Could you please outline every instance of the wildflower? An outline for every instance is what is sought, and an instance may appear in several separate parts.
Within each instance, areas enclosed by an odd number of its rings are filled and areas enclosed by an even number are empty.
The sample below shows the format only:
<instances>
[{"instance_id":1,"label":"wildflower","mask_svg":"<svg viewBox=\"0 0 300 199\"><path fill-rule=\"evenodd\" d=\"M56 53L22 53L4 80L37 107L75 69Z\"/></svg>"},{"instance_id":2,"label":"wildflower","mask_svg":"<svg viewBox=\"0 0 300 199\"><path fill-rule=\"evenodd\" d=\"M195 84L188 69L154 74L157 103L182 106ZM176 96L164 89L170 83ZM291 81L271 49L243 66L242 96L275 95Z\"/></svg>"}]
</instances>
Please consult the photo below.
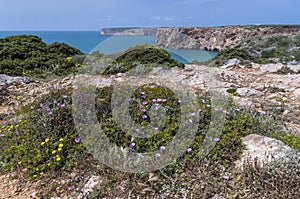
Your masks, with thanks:
<instances>
[{"instance_id":1,"label":"wildflower","mask_svg":"<svg viewBox=\"0 0 300 199\"><path fill-rule=\"evenodd\" d=\"M48 107L46 110L48 112L52 110Z\"/></svg>"},{"instance_id":2,"label":"wildflower","mask_svg":"<svg viewBox=\"0 0 300 199\"><path fill-rule=\"evenodd\" d=\"M191 123L193 122L192 119L187 120Z\"/></svg>"},{"instance_id":3,"label":"wildflower","mask_svg":"<svg viewBox=\"0 0 300 199\"><path fill-rule=\"evenodd\" d=\"M143 120L144 119L147 119L149 117L146 115L142 115Z\"/></svg>"},{"instance_id":4,"label":"wildflower","mask_svg":"<svg viewBox=\"0 0 300 199\"><path fill-rule=\"evenodd\" d=\"M143 112L147 112L147 110L145 109L140 110Z\"/></svg>"},{"instance_id":5,"label":"wildflower","mask_svg":"<svg viewBox=\"0 0 300 199\"><path fill-rule=\"evenodd\" d=\"M192 152L192 150L193 149L189 148L185 151L188 153Z\"/></svg>"},{"instance_id":6,"label":"wildflower","mask_svg":"<svg viewBox=\"0 0 300 199\"><path fill-rule=\"evenodd\" d=\"M57 104L57 101L55 100L52 102L55 104Z\"/></svg>"},{"instance_id":7,"label":"wildflower","mask_svg":"<svg viewBox=\"0 0 300 199\"><path fill-rule=\"evenodd\" d=\"M51 166L51 163L46 164L49 166Z\"/></svg>"},{"instance_id":8,"label":"wildflower","mask_svg":"<svg viewBox=\"0 0 300 199\"><path fill-rule=\"evenodd\" d=\"M44 146L45 142L41 142L41 144L39 145Z\"/></svg>"},{"instance_id":9,"label":"wildflower","mask_svg":"<svg viewBox=\"0 0 300 199\"><path fill-rule=\"evenodd\" d=\"M160 150L163 151L165 150L165 147L164 146L160 146Z\"/></svg>"},{"instance_id":10,"label":"wildflower","mask_svg":"<svg viewBox=\"0 0 300 199\"><path fill-rule=\"evenodd\" d=\"M207 108L210 108L210 105L206 105Z\"/></svg>"},{"instance_id":11,"label":"wildflower","mask_svg":"<svg viewBox=\"0 0 300 199\"><path fill-rule=\"evenodd\" d=\"M17 100L20 101L21 100L21 96L17 96Z\"/></svg>"},{"instance_id":12,"label":"wildflower","mask_svg":"<svg viewBox=\"0 0 300 199\"><path fill-rule=\"evenodd\" d=\"M59 144L59 147L62 148L63 146L63 144Z\"/></svg>"},{"instance_id":13,"label":"wildflower","mask_svg":"<svg viewBox=\"0 0 300 199\"><path fill-rule=\"evenodd\" d=\"M15 134L18 136L19 134L20 133L16 130Z\"/></svg>"},{"instance_id":14,"label":"wildflower","mask_svg":"<svg viewBox=\"0 0 300 199\"><path fill-rule=\"evenodd\" d=\"M195 112L193 112L192 111L191 116L195 116Z\"/></svg>"},{"instance_id":15,"label":"wildflower","mask_svg":"<svg viewBox=\"0 0 300 199\"><path fill-rule=\"evenodd\" d=\"M214 138L213 141L214 142L219 142L220 140L220 138L216 137L218 138Z\"/></svg>"},{"instance_id":16,"label":"wildflower","mask_svg":"<svg viewBox=\"0 0 300 199\"><path fill-rule=\"evenodd\" d=\"M33 175L34 178L38 177L36 176L38 175Z\"/></svg>"},{"instance_id":17,"label":"wildflower","mask_svg":"<svg viewBox=\"0 0 300 199\"><path fill-rule=\"evenodd\" d=\"M80 142L80 138L78 137L74 139L76 143L79 143Z\"/></svg>"},{"instance_id":18,"label":"wildflower","mask_svg":"<svg viewBox=\"0 0 300 199\"><path fill-rule=\"evenodd\" d=\"M67 95L64 95L62 96L64 100L65 99L67 98Z\"/></svg>"},{"instance_id":19,"label":"wildflower","mask_svg":"<svg viewBox=\"0 0 300 199\"><path fill-rule=\"evenodd\" d=\"M63 149L61 148L56 149L59 151L60 151Z\"/></svg>"},{"instance_id":20,"label":"wildflower","mask_svg":"<svg viewBox=\"0 0 300 199\"><path fill-rule=\"evenodd\" d=\"M148 104L148 103L149 102L145 101L142 103L144 106Z\"/></svg>"},{"instance_id":21,"label":"wildflower","mask_svg":"<svg viewBox=\"0 0 300 199\"><path fill-rule=\"evenodd\" d=\"M44 104L42 103L40 103L40 107L43 108L44 106Z\"/></svg>"},{"instance_id":22,"label":"wildflower","mask_svg":"<svg viewBox=\"0 0 300 199\"><path fill-rule=\"evenodd\" d=\"M54 113L51 111L47 114L52 115Z\"/></svg>"},{"instance_id":23,"label":"wildflower","mask_svg":"<svg viewBox=\"0 0 300 199\"><path fill-rule=\"evenodd\" d=\"M153 99L152 102L156 103L158 101L155 99Z\"/></svg>"},{"instance_id":24,"label":"wildflower","mask_svg":"<svg viewBox=\"0 0 300 199\"><path fill-rule=\"evenodd\" d=\"M19 165L22 164L22 161L19 161L18 163Z\"/></svg>"},{"instance_id":25,"label":"wildflower","mask_svg":"<svg viewBox=\"0 0 300 199\"><path fill-rule=\"evenodd\" d=\"M59 142L61 142L65 139L61 138L60 137Z\"/></svg>"},{"instance_id":26,"label":"wildflower","mask_svg":"<svg viewBox=\"0 0 300 199\"><path fill-rule=\"evenodd\" d=\"M146 96L144 95L141 96L142 99L146 99Z\"/></svg>"},{"instance_id":27,"label":"wildflower","mask_svg":"<svg viewBox=\"0 0 300 199\"><path fill-rule=\"evenodd\" d=\"M162 155L159 153L157 153L154 155L158 158Z\"/></svg>"},{"instance_id":28,"label":"wildflower","mask_svg":"<svg viewBox=\"0 0 300 199\"><path fill-rule=\"evenodd\" d=\"M132 102L134 100L132 98L128 98L128 102Z\"/></svg>"},{"instance_id":29,"label":"wildflower","mask_svg":"<svg viewBox=\"0 0 300 199\"><path fill-rule=\"evenodd\" d=\"M136 132L140 132L139 131L138 127L137 129L135 129Z\"/></svg>"},{"instance_id":30,"label":"wildflower","mask_svg":"<svg viewBox=\"0 0 300 199\"><path fill-rule=\"evenodd\" d=\"M59 85L57 88L57 90L61 90L62 89L62 85Z\"/></svg>"},{"instance_id":31,"label":"wildflower","mask_svg":"<svg viewBox=\"0 0 300 199\"><path fill-rule=\"evenodd\" d=\"M71 62L72 61L72 57L67 57L67 62Z\"/></svg>"},{"instance_id":32,"label":"wildflower","mask_svg":"<svg viewBox=\"0 0 300 199\"><path fill-rule=\"evenodd\" d=\"M56 150L54 150L53 149L52 154L55 154L56 152Z\"/></svg>"},{"instance_id":33,"label":"wildflower","mask_svg":"<svg viewBox=\"0 0 300 199\"><path fill-rule=\"evenodd\" d=\"M60 161L62 159L58 156L56 159L56 161Z\"/></svg>"},{"instance_id":34,"label":"wildflower","mask_svg":"<svg viewBox=\"0 0 300 199\"><path fill-rule=\"evenodd\" d=\"M2 102L2 106L5 106L5 104L6 103Z\"/></svg>"},{"instance_id":35,"label":"wildflower","mask_svg":"<svg viewBox=\"0 0 300 199\"><path fill-rule=\"evenodd\" d=\"M230 177L228 175L224 175L223 178L223 179L228 180L229 180Z\"/></svg>"},{"instance_id":36,"label":"wildflower","mask_svg":"<svg viewBox=\"0 0 300 199\"><path fill-rule=\"evenodd\" d=\"M136 144L134 142L130 142L129 146L133 148Z\"/></svg>"},{"instance_id":37,"label":"wildflower","mask_svg":"<svg viewBox=\"0 0 300 199\"><path fill-rule=\"evenodd\" d=\"M204 99L202 99L202 103L205 104L206 103Z\"/></svg>"},{"instance_id":38,"label":"wildflower","mask_svg":"<svg viewBox=\"0 0 300 199\"><path fill-rule=\"evenodd\" d=\"M156 126L154 129L155 132L158 132L159 130L158 126L157 128Z\"/></svg>"},{"instance_id":39,"label":"wildflower","mask_svg":"<svg viewBox=\"0 0 300 199\"><path fill-rule=\"evenodd\" d=\"M33 106L30 107L33 111L34 107Z\"/></svg>"},{"instance_id":40,"label":"wildflower","mask_svg":"<svg viewBox=\"0 0 300 199\"><path fill-rule=\"evenodd\" d=\"M157 99L157 102L161 102L163 100L161 99Z\"/></svg>"},{"instance_id":41,"label":"wildflower","mask_svg":"<svg viewBox=\"0 0 300 199\"><path fill-rule=\"evenodd\" d=\"M145 92L140 92L141 95L145 95Z\"/></svg>"},{"instance_id":42,"label":"wildflower","mask_svg":"<svg viewBox=\"0 0 300 199\"><path fill-rule=\"evenodd\" d=\"M181 103L183 101L179 99L178 102L179 103Z\"/></svg>"},{"instance_id":43,"label":"wildflower","mask_svg":"<svg viewBox=\"0 0 300 199\"><path fill-rule=\"evenodd\" d=\"M46 144L49 140L49 138L46 138L45 140Z\"/></svg>"},{"instance_id":44,"label":"wildflower","mask_svg":"<svg viewBox=\"0 0 300 199\"><path fill-rule=\"evenodd\" d=\"M14 117L10 119L13 120L11 121L15 122L15 118Z\"/></svg>"},{"instance_id":45,"label":"wildflower","mask_svg":"<svg viewBox=\"0 0 300 199\"><path fill-rule=\"evenodd\" d=\"M240 109L235 109L236 112L240 112Z\"/></svg>"},{"instance_id":46,"label":"wildflower","mask_svg":"<svg viewBox=\"0 0 300 199\"><path fill-rule=\"evenodd\" d=\"M70 192L71 191L75 189L74 185L71 185L69 188Z\"/></svg>"},{"instance_id":47,"label":"wildflower","mask_svg":"<svg viewBox=\"0 0 300 199\"><path fill-rule=\"evenodd\" d=\"M204 112L200 109L198 109L198 111L199 113Z\"/></svg>"},{"instance_id":48,"label":"wildflower","mask_svg":"<svg viewBox=\"0 0 300 199\"><path fill-rule=\"evenodd\" d=\"M162 99L162 102L167 102L167 99Z\"/></svg>"},{"instance_id":49,"label":"wildflower","mask_svg":"<svg viewBox=\"0 0 300 199\"><path fill-rule=\"evenodd\" d=\"M63 104L59 107L62 108L66 107L65 106L65 104Z\"/></svg>"},{"instance_id":50,"label":"wildflower","mask_svg":"<svg viewBox=\"0 0 300 199\"><path fill-rule=\"evenodd\" d=\"M45 172L40 172L40 176L42 176L44 173Z\"/></svg>"}]
</instances>

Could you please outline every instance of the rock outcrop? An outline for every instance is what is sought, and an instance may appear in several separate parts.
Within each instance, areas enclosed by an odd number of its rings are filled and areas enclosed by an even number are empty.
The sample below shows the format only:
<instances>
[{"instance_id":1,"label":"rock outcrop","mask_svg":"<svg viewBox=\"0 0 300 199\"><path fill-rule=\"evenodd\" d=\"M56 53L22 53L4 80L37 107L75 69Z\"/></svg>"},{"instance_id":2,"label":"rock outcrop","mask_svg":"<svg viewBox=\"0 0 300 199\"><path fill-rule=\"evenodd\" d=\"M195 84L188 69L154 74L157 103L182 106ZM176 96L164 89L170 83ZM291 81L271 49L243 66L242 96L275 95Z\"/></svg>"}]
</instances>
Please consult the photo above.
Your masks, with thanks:
<instances>
[{"instance_id":1,"label":"rock outcrop","mask_svg":"<svg viewBox=\"0 0 300 199\"><path fill-rule=\"evenodd\" d=\"M196 28L158 28L156 36L157 36L156 44L167 48L184 49L190 49L209 50L211 51L216 50L218 51L223 49L228 46L236 44L242 40L256 36L279 33L286 33L299 32L299 26L226 26L224 27L202 27Z\"/></svg>"},{"instance_id":2,"label":"rock outcrop","mask_svg":"<svg viewBox=\"0 0 300 199\"><path fill-rule=\"evenodd\" d=\"M102 28L100 31L100 35L125 35L142 36L155 36L157 31L157 28Z\"/></svg>"}]
</instances>

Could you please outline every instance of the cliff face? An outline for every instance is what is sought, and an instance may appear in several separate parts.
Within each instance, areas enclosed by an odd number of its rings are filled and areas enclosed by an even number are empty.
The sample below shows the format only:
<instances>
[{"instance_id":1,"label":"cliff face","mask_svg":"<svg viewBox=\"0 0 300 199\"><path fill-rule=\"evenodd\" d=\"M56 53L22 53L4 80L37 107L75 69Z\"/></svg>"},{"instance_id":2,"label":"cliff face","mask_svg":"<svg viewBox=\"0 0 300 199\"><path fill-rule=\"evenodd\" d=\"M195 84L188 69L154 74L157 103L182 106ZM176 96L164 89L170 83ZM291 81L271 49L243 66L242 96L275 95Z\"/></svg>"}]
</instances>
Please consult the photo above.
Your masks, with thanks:
<instances>
[{"instance_id":1,"label":"cliff face","mask_svg":"<svg viewBox=\"0 0 300 199\"><path fill-rule=\"evenodd\" d=\"M100 35L127 35L144 36L155 36L157 31L157 28L104 28L100 30Z\"/></svg>"},{"instance_id":2,"label":"cliff face","mask_svg":"<svg viewBox=\"0 0 300 199\"><path fill-rule=\"evenodd\" d=\"M171 48L180 49L180 48L187 49L218 50L221 50L228 46L236 44L243 39L251 38L251 37L269 34L299 32L299 26L228 26L224 27L218 27L196 28L159 28L156 35L157 37L156 44L167 48Z\"/></svg>"}]
</instances>

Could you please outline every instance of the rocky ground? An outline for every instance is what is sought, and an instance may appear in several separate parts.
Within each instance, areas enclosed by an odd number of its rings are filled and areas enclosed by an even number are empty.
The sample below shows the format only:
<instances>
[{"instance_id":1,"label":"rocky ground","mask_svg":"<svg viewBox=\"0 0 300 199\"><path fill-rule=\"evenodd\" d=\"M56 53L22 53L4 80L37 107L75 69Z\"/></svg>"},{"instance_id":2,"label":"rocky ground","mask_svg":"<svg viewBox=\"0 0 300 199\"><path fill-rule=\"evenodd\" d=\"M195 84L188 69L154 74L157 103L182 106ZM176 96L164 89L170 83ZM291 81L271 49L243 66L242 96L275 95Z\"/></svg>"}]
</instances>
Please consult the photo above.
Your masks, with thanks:
<instances>
[{"instance_id":1,"label":"rocky ground","mask_svg":"<svg viewBox=\"0 0 300 199\"><path fill-rule=\"evenodd\" d=\"M266 114L272 114L276 115L278 119L283 121L286 125L296 133L300 134L300 65L291 65L275 64L261 65L252 63L245 66L240 64L238 60L229 60L225 65L219 68L212 68L204 66L194 65L187 65L185 69L173 68L168 71L162 68L154 68L147 77L153 81L158 80L168 86L177 85L185 85L200 92L215 89L222 92L228 96L232 96L235 102L239 105L257 109ZM56 89L62 87L71 87L75 77L71 76L61 79L53 79L50 81L35 80L28 78L15 78L1 75L0 82L3 103L0 109L0 114L4 115L17 110L20 106L28 103L39 97L52 89ZM20 190L18 180L12 180L13 174L0 174L0 182L1 198L30 198L30 194L34 194L34 188L37 187L37 182L30 183L26 182ZM137 77L127 77L122 74L101 77L92 81L99 86L106 86L120 82L137 82ZM140 81L148 82L145 79Z\"/></svg>"}]
</instances>

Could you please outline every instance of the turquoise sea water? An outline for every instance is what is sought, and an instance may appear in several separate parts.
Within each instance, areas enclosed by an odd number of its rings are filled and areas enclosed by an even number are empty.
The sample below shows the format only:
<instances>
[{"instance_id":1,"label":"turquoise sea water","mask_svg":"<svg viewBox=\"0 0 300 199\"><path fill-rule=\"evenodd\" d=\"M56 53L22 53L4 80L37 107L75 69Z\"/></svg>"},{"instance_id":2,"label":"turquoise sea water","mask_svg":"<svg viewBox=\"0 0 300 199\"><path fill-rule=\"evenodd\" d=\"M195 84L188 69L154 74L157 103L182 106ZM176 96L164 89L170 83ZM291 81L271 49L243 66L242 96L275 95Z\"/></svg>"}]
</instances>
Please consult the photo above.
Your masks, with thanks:
<instances>
[{"instance_id":1,"label":"turquoise sea water","mask_svg":"<svg viewBox=\"0 0 300 199\"><path fill-rule=\"evenodd\" d=\"M63 42L75 47L79 49L84 53L88 53L94 50L98 50L103 53L108 54L124 50L131 46L139 44L155 44L156 36L114 36L100 35L98 31L0 31L0 38L3 38L7 36L20 35L24 34L29 35L36 35L42 38L43 42L50 44L54 42ZM217 53L213 52L198 50L172 49L167 49L170 53L173 58L184 63L189 63L194 60L205 61L216 56Z\"/></svg>"}]
</instances>

